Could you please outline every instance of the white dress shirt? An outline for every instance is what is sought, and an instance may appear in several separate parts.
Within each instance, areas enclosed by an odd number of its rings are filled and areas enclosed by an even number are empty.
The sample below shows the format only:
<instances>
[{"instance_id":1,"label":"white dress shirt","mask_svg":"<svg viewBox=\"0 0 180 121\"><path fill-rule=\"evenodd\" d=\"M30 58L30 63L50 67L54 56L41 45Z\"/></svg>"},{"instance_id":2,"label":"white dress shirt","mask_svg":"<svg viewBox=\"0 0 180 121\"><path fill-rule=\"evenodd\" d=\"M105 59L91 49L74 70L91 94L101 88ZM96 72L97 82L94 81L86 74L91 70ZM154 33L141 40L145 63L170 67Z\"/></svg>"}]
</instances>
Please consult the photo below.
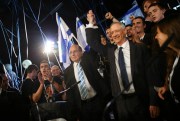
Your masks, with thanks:
<instances>
[{"instance_id":1,"label":"white dress shirt","mask_svg":"<svg viewBox=\"0 0 180 121\"><path fill-rule=\"evenodd\" d=\"M126 41L126 42L122 44L123 45L117 47L117 48L114 52L115 56L115 60L116 70L119 82L119 84L122 92L122 90L125 90L124 89L121 77L120 69L118 60L119 54L119 48L122 47L123 47L122 51L123 51L125 63L125 65L128 77L129 83L133 82L132 81L131 67L130 58L130 50L129 41ZM124 91L124 95L125 94L134 93L135 91L133 83L130 85L130 89L128 91Z\"/></svg>"},{"instance_id":2,"label":"white dress shirt","mask_svg":"<svg viewBox=\"0 0 180 121\"><path fill-rule=\"evenodd\" d=\"M83 73L84 75L85 84L88 90L88 95L86 99L89 99L95 96L96 95L96 91L93 89L88 80L85 74L86 73ZM78 75L78 63L74 62L73 64L75 77L77 82L80 81ZM77 86L80 88L80 85ZM84 72L84 71L83 70L83 72Z\"/></svg>"}]
</instances>

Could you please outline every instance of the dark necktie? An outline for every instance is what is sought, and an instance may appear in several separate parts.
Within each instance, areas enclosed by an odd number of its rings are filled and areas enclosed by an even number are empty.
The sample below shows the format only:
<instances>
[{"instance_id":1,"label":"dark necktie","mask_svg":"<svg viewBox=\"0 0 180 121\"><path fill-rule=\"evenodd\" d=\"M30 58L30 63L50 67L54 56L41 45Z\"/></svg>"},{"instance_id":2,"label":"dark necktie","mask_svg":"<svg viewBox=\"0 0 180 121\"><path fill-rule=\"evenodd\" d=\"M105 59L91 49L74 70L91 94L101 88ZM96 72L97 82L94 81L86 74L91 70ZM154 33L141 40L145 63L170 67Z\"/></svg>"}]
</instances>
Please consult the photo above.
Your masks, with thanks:
<instances>
[{"instance_id":1,"label":"dark necktie","mask_svg":"<svg viewBox=\"0 0 180 121\"><path fill-rule=\"evenodd\" d=\"M120 68L122 82L125 89L125 90L129 90L129 82L127 73L125 65L124 56L123 52L122 51L123 48L121 46L119 49L119 56L118 60Z\"/></svg>"}]
</instances>

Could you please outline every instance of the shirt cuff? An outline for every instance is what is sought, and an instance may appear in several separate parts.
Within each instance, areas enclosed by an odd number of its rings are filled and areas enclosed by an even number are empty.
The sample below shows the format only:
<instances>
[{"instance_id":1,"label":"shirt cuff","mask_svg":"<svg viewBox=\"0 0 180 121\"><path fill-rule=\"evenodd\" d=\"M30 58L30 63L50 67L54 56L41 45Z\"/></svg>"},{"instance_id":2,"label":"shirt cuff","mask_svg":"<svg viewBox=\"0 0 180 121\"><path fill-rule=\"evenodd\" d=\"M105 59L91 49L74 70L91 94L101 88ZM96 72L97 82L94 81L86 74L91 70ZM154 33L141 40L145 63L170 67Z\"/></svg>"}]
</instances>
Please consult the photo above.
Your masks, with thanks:
<instances>
[{"instance_id":1,"label":"shirt cuff","mask_svg":"<svg viewBox=\"0 0 180 121\"><path fill-rule=\"evenodd\" d=\"M87 24L86 23L86 28L92 28L97 29L99 27L95 25L94 25L91 23Z\"/></svg>"}]
</instances>

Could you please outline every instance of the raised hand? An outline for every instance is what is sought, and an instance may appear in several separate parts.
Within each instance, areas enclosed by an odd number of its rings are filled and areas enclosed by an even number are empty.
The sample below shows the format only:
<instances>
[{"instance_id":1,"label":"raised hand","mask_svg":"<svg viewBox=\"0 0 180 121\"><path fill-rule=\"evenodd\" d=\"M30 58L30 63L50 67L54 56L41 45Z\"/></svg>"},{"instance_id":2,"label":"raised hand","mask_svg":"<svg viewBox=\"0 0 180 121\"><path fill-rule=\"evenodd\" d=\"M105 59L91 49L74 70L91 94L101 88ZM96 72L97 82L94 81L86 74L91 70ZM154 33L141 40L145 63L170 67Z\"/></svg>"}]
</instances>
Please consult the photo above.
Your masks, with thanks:
<instances>
[{"instance_id":1,"label":"raised hand","mask_svg":"<svg viewBox=\"0 0 180 121\"><path fill-rule=\"evenodd\" d=\"M40 84L44 84L44 80L43 80L41 72L39 72L38 75L38 79L40 83Z\"/></svg>"},{"instance_id":2,"label":"raised hand","mask_svg":"<svg viewBox=\"0 0 180 121\"><path fill-rule=\"evenodd\" d=\"M105 14L105 18L111 20L114 18L111 13L112 12L108 12Z\"/></svg>"}]
</instances>

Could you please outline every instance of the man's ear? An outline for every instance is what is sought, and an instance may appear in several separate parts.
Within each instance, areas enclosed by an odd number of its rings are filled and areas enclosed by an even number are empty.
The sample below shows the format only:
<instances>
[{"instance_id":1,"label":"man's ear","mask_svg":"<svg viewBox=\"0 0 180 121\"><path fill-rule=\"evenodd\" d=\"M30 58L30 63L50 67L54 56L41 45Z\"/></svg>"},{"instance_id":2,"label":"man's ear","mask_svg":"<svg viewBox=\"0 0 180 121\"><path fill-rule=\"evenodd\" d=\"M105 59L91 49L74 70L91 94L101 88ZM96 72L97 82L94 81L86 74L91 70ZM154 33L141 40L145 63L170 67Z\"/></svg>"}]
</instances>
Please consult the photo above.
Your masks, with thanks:
<instances>
[{"instance_id":1,"label":"man's ear","mask_svg":"<svg viewBox=\"0 0 180 121\"><path fill-rule=\"evenodd\" d=\"M165 9L161 10L163 11L163 16L166 11Z\"/></svg>"},{"instance_id":2,"label":"man's ear","mask_svg":"<svg viewBox=\"0 0 180 121\"><path fill-rule=\"evenodd\" d=\"M146 24L144 22L144 30L146 28Z\"/></svg>"}]
</instances>

